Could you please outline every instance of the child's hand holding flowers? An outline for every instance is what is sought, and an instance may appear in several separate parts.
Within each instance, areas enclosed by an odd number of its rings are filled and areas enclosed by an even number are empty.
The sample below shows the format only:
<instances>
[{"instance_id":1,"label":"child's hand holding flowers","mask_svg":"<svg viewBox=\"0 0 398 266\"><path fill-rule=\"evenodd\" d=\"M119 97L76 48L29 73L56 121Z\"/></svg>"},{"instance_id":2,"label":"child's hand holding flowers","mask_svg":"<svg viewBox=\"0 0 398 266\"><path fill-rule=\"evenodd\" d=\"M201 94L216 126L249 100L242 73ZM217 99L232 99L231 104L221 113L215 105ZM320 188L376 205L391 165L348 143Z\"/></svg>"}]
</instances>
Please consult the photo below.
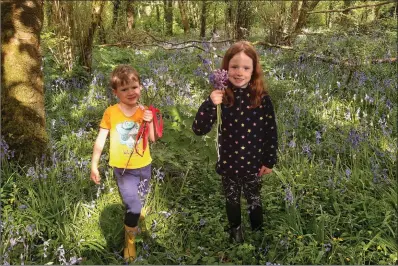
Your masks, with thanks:
<instances>
[{"instance_id":1,"label":"child's hand holding flowers","mask_svg":"<svg viewBox=\"0 0 398 266\"><path fill-rule=\"evenodd\" d=\"M218 105L222 103L222 101L225 91L223 90L214 90L210 95L210 97L214 105Z\"/></svg>"},{"instance_id":2,"label":"child's hand holding flowers","mask_svg":"<svg viewBox=\"0 0 398 266\"><path fill-rule=\"evenodd\" d=\"M227 88L228 75L228 71L223 69L215 69L209 76L209 80L212 85L215 89L222 90L226 88Z\"/></svg>"},{"instance_id":3,"label":"child's hand holding flowers","mask_svg":"<svg viewBox=\"0 0 398 266\"><path fill-rule=\"evenodd\" d=\"M223 95L224 97L225 90L223 90L227 88L228 77L228 73L227 70L221 69L217 69L211 73L209 77L209 80L215 90L211 93L210 97L213 103L213 104L217 105L217 112L216 133L216 146L218 157L219 158L220 158L219 153L218 136L218 132L220 128L222 123L221 116L221 108L220 104L222 103Z\"/></svg>"},{"instance_id":4,"label":"child's hand holding flowers","mask_svg":"<svg viewBox=\"0 0 398 266\"><path fill-rule=\"evenodd\" d=\"M224 95L224 89L227 88L228 74L227 70L222 69L218 69L214 71L209 75L209 81L215 90L211 93L210 97L213 103L213 104L217 105L221 103Z\"/></svg>"}]
</instances>

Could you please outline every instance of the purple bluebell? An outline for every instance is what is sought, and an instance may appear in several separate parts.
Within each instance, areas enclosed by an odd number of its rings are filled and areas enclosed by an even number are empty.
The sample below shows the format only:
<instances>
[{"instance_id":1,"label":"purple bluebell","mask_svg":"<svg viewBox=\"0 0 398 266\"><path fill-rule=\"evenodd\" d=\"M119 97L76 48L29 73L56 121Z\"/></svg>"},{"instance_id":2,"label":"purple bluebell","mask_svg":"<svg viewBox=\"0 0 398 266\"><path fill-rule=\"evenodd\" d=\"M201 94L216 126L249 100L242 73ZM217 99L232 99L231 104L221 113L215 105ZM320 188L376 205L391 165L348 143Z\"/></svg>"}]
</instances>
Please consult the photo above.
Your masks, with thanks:
<instances>
[{"instance_id":1,"label":"purple bluebell","mask_svg":"<svg viewBox=\"0 0 398 266\"><path fill-rule=\"evenodd\" d=\"M285 193L285 199L284 197L285 201L289 204L287 205L293 205L294 200L293 195L291 189L291 188L289 185L288 187L284 189Z\"/></svg>"},{"instance_id":2,"label":"purple bluebell","mask_svg":"<svg viewBox=\"0 0 398 266\"><path fill-rule=\"evenodd\" d=\"M325 252L329 252L330 251L332 247L330 243L325 244L323 245L325 249Z\"/></svg>"},{"instance_id":3,"label":"purple bluebell","mask_svg":"<svg viewBox=\"0 0 398 266\"><path fill-rule=\"evenodd\" d=\"M316 141L317 144L319 144L321 139L321 133L319 131L315 131Z\"/></svg>"},{"instance_id":4,"label":"purple bluebell","mask_svg":"<svg viewBox=\"0 0 398 266\"><path fill-rule=\"evenodd\" d=\"M346 177L349 178L351 174L351 171L348 167L345 171Z\"/></svg>"},{"instance_id":5,"label":"purple bluebell","mask_svg":"<svg viewBox=\"0 0 398 266\"><path fill-rule=\"evenodd\" d=\"M209 75L209 80L211 85L216 89L220 89L221 90L227 88L228 74L228 73L226 70L222 69L218 69L214 71Z\"/></svg>"}]
</instances>

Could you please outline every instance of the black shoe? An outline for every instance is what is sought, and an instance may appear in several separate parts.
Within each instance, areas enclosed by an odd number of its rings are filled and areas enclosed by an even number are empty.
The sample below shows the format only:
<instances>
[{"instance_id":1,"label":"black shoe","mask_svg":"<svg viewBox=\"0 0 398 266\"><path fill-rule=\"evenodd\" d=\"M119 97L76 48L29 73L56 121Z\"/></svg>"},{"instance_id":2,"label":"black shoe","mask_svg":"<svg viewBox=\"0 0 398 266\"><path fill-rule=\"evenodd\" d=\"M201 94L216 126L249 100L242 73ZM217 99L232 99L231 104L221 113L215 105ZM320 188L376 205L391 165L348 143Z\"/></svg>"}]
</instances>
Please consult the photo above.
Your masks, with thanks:
<instances>
[{"instance_id":1,"label":"black shoe","mask_svg":"<svg viewBox=\"0 0 398 266\"><path fill-rule=\"evenodd\" d=\"M239 244L244 242L244 240L243 231L241 226L237 226L239 227L234 227L230 228L230 237L232 242L239 243Z\"/></svg>"}]
</instances>

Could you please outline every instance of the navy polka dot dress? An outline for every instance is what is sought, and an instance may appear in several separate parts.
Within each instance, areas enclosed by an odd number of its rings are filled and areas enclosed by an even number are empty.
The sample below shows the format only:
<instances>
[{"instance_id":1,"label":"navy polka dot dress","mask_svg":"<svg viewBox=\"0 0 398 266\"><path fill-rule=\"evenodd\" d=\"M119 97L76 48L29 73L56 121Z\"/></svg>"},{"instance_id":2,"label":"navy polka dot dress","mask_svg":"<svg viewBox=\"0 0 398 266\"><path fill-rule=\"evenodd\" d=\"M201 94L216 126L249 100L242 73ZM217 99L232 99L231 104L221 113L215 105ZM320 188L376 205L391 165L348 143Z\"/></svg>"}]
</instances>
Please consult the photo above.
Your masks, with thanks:
<instances>
[{"instance_id":1,"label":"navy polka dot dress","mask_svg":"<svg viewBox=\"0 0 398 266\"><path fill-rule=\"evenodd\" d=\"M256 108L250 108L250 95L247 89L235 88L234 91L235 101L233 106L229 107L221 103L222 117L222 123L218 138L219 142L220 156L216 166L217 173L223 176L246 176L258 173L263 165L269 168L273 167L277 160L277 130L274 109L271 100L269 96L264 96L260 106ZM203 135L208 133L216 120L216 108L209 96L199 108L192 126L193 131L197 135Z\"/></svg>"}]
</instances>

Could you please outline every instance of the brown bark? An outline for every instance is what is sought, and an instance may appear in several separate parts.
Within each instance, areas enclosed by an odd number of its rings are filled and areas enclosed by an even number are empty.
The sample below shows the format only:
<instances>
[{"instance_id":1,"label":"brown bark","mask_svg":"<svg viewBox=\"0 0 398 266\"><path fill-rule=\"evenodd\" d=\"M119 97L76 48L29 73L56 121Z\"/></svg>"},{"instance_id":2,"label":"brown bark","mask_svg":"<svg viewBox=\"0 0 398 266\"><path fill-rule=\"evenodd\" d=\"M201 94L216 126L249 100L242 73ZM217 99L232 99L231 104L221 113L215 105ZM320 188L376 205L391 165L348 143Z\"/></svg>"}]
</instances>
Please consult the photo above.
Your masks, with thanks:
<instances>
[{"instance_id":1,"label":"brown bark","mask_svg":"<svg viewBox=\"0 0 398 266\"><path fill-rule=\"evenodd\" d=\"M179 7L184 31L185 34L189 32L190 28L189 26L189 22L187 14L186 5L185 0L178 0Z\"/></svg>"},{"instance_id":2,"label":"brown bark","mask_svg":"<svg viewBox=\"0 0 398 266\"><path fill-rule=\"evenodd\" d=\"M230 38L232 35L232 25L234 24L233 7L233 2L228 0L225 0L227 7L225 11L225 32L227 37Z\"/></svg>"},{"instance_id":3,"label":"brown bark","mask_svg":"<svg viewBox=\"0 0 398 266\"><path fill-rule=\"evenodd\" d=\"M80 48L80 64L89 72L91 72L92 66L92 51L95 32L100 24L102 11L105 4L105 1L94 1L92 4L92 12L91 17L92 15L91 25L83 41L83 45Z\"/></svg>"},{"instance_id":4,"label":"brown bark","mask_svg":"<svg viewBox=\"0 0 398 266\"><path fill-rule=\"evenodd\" d=\"M20 158L22 164L32 164L43 155L47 153L47 146L48 138L45 125L44 92L43 83L43 77L41 69L40 36L43 20L43 3L39 0L28 0L30 1L1 2L2 44L2 72L1 83L2 87L1 96L1 134L9 145L11 149L16 151L16 158Z\"/></svg>"},{"instance_id":5,"label":"brown bark","mask_svg":"<svg viewBox=\"0 0 398 266\"><path fill-rule=\"evenodd\" d=\"M238 12L236 20L235 29L235 35L237 40L239 40L244 39L248 37L250 32L250 27L251 15L252 17L250 6L252 3L248 2L250 1L245 1L239 0L238 3L237 12Z\"/></svg>"},{"instance_id":6,"label":"brown bark","mask_svg":"<svg viewBox=\"0 0 398 266\"><path fill-rule=\"evenodd\" d=\"M135 26L134 21L135 8L134 4L134 0L128 0L126 9L127 13L127 26L128 30L132 30L134 27Z\"/></svg>"},{"instance_id":7,"label":"brown bark","mask_svg":"<svg viewBox=\"0 0 398 266\"><path fill-rule=\"evenodd\" d=\"M120 7L121 3L121 0L114 0L112 1L113 5L113 12L112 25L112 29L114 29L117 23L119 16Z\"/></svg>"},{"instance_id":8,"label":"brown bark","mask_svg":"<svg viewBox=\"0 0 398 266\"><path fill-rule=\"evenodd\" d=\"M206 19L207 7L207 3L206 1L202 1L201 18L200 36L201 37L205 37L206 35Z\"/></svg>"},{"instance_id":9,"label":"brown bark","mask_svg":"<svg viewBox=\"0 0 398 266\"><path fill-rule=\"evenodd\" d=\"M171 0L164 0L164 11L165 15L166 31L166 35L172 36L173 34L173 5L172 7L173 1Z\"/></svg>"},{"instance_id":10,"label":"brown bark","mask_svg":"<svg viewBox=\"0 0 398 266\"><path fill-rule=\"evenodd\" d=\"M217 31L217 8L216 4L214 4L213 9L213 23L212 32L214 35Z\"/></svg>"},{"instance_id":11,"label":"brown bark","mask_svg":"<svg viewBox=\"0 0 398 266\"><path fill-rule=\"evenodd\" d=\"M285 1L282 1L278 2L272 3L278 6L277 7L278 12L275 12L272 17L272 22L270 26L269 31L268 41L271 43L275 44L279 44L283 43L283 14L285 11L286 6L286 2Z\"/></svg>"},{"instance_id":12,"label":"brown bark","mask_svg":"<svg viewBox=\"0 0 398 266\"><path fill-rule=\"evenodd\" d=\"M291 15L290 21L289 32L293 32L294 29L296 24L297 24L299 16L299 10L301 6L301 2L299 1L292 1L291 5L291 9L290 13Z\"/></svg>"},{"instance_id":13,"label":"brown bark","mask_svg":"<svg viewBox=\"0 0 398 266\"><path fill-rule=\"evenodd\" d=\"M71 71L73 68L74 63L75 53L73 46L72 36L73 26L72 11L73 7L73 3L68 2L64 1L55 0L51 3L52 7L52 16L50 19L54 29L57 38L62 39L62 41L56 42L56 46L54 51L52 51L52 54L61 68Z\"/></svg>"},{"instance_id":14,"label":"brown bark","mask_svg":"<svg viewBox=\"0 0 398 266\"><path fill-rule=\"evenodd\" d=\"M291 45L294 41L296 38L298 34L300 34L302 29L306 24L308 16L308 13L314 9L319 2L321 0L311 1L304 0L302 3L302 7L301 7L298 19L293 31L290 34L285 40L285 44Z\"/></svg>"}]
</instances>

